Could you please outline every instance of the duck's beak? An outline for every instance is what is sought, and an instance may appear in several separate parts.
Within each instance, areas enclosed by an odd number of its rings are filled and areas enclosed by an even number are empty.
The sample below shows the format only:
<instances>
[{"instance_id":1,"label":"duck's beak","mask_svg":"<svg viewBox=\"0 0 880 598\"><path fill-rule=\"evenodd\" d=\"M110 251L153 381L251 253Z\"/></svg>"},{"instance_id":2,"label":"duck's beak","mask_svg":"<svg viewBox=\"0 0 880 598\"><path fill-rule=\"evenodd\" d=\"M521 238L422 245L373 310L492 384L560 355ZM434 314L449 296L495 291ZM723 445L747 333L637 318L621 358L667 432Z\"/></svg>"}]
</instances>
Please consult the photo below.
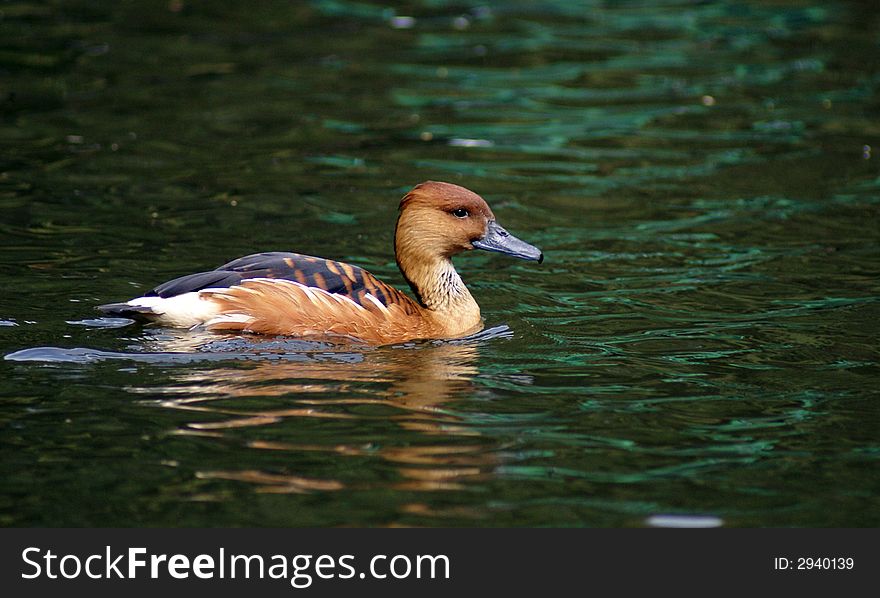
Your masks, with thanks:
<instances>
[{"instance_id":1,"label":"duck's beak","mask_svg":"<svg viewBox=\"0 0 880 598\"><path fill-rule=\"evenodd\" d=\"M544 256L540 249L529 244L508 233L508 232L493 220L488 222L487 233L483 238L470 242L474 248L506 254L517 258L534 261L541 263Z\"/></svg>"}]
</instances>

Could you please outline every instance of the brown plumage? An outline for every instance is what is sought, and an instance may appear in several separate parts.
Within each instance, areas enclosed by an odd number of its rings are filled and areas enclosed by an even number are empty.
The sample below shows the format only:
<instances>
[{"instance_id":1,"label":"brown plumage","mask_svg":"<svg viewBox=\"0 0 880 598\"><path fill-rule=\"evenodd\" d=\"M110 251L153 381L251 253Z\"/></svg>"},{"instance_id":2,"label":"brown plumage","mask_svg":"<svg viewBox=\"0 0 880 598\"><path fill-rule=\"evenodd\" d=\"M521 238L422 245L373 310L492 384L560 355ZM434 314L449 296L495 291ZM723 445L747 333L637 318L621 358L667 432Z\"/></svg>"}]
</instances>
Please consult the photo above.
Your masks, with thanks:
<instances>
[{"instance_id":1,"label":"brown plumage","mask_svg":"<svg viewBox=\"0 0 880 598\"><path fill-rule=\"evenodd\" d=\"M453 266L451 258L458 253L475 248L505 253L519 258L540 261L544 258L538 249L515 238L497 224L490 208L480 196L459 186L440 182L427 182L416 186L401 200L394 244L398 266L417 298L417 302L363 270L349 264L292 253L262 253L240 258L215 270L182 277L159 286L145 296L124 303L99 306L100 311L175 326L202 326L211 330L231 330L268 334L326 338L345 337L373 344L385 344L423 338L452 338L478 331L482 325L480 309Z\"/></svg>"}]
</instances>

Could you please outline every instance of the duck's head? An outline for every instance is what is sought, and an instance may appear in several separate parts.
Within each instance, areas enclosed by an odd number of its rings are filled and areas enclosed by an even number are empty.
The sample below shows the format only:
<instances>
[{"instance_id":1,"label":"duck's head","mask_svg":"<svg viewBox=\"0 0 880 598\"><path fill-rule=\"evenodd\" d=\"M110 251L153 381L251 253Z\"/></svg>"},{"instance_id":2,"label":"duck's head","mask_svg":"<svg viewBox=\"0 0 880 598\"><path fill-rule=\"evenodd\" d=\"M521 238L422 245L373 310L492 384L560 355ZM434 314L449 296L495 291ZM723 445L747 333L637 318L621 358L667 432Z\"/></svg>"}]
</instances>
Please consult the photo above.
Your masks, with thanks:
<instances>
[{"instance_id":1,"label":"duck's head","mask_svg":"<svg viewBox=\"0 0 880 598\"><path fill-rule=\"evenodd\" d=\"M434 257L447 259L460 252L475 249L498 252L522 259L543 262L543 253L539 249L513 236L498 224L492 211L484 200L474 192L457 185L441 182L427 181L414 187L400 202L400 212L395 233L395 244L398 254L405 253L426 258Z\"/></svg>"}]
</instances>

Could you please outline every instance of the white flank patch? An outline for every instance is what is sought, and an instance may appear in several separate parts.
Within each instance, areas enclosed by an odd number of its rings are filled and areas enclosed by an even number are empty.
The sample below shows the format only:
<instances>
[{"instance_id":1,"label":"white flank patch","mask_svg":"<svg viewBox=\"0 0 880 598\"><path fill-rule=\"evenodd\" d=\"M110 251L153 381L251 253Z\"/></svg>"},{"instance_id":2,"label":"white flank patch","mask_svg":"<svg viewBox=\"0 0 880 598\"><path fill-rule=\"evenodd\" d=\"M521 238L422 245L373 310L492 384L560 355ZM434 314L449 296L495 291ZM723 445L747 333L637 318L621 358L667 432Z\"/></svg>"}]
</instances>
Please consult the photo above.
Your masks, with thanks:
<instances>
[{"instance_id":1,"label":"white flank patch","mask_svg":"<svg viewBox=\"0 0 880 598\"><path fill-rule=\"evenodd\" d=\"M201 324L219 315L219 309L215 303L203 297L197 292L190 292L168 298L152 297L142 297L130 300L128 304L134 306L147 307L151 309L157 323L178 327L190 327Z\"/></svg>"}]
</instances>

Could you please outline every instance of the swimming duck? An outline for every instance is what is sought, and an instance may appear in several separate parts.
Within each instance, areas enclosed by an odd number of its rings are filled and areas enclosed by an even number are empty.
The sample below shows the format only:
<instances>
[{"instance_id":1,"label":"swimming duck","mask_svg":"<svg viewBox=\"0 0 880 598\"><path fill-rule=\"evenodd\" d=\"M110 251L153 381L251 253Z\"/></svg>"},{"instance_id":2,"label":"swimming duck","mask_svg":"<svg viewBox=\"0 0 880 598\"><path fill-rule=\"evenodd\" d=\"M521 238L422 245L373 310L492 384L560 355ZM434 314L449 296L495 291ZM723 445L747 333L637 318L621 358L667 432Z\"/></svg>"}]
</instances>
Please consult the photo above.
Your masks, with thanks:
<instances>
[{"instance_id":1,"label":"swimming duck","mask_svg":"<svg viewBox=\"0 0 880 598\"><path fill-rule=\"evenodd\" d=\"M211 271L186 275L160 285L145 295L126 302L98 306L102 313L170 326L309 337L345 337L372 344L388 344L417 339L457 338L482 328L481 310L454 268L451 257L471 248L503 253L521 259L543 262L542 251L512 235L499 225L487 203L478 194L454 184L430 181L417 185L401 199L393 242L398 267L415 295L416 301L357 266L327 259L286 252L260 253L239 258Z\"/></svg>"}]
</instances>

